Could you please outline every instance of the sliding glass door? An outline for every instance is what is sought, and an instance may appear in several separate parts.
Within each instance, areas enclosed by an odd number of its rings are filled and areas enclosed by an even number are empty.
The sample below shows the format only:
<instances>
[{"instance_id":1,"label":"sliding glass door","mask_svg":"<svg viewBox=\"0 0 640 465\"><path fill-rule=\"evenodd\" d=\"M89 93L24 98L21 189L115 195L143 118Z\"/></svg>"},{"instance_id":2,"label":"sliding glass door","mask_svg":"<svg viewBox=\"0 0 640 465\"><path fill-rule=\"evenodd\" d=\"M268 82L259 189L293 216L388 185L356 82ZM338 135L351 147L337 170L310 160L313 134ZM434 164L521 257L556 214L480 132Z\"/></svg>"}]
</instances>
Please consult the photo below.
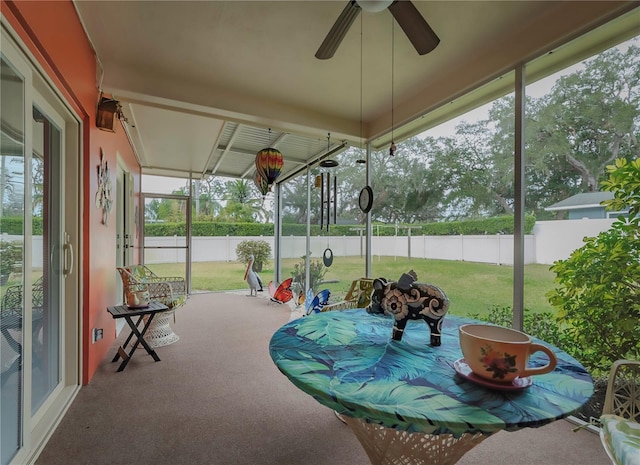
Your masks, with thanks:
<instances>
[{"instance_id":1,"label":"sliding glass door","mask_svg":"<svg viewBox=\"0 0 640 465\"><path fill-rule=\"evenodd\" d=\"M60 405L70 398L68 387L78 388L78 321L77 287L68 276L76 276L73 261L73 250L77 235L77 179L77 124L69 123L71 116L42 78L17 49L3 29L0 59L0 231L0 358L1 384L0 465L28 462L39 442L43 440L60 411ZM75 159L67 163L67 156Z\"/></svg>"}]
</instances>

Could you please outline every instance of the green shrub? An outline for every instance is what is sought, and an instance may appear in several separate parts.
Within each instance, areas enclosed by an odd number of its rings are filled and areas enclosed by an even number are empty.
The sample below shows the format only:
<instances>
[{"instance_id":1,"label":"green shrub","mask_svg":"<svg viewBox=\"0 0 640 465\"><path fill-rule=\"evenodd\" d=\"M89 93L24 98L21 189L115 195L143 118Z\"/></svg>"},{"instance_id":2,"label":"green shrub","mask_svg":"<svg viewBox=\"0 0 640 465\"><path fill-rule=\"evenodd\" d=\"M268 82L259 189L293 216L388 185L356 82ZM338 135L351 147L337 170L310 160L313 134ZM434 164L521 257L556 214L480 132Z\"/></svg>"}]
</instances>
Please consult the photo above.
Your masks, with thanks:
<instances>
[{"instance_id":1,"label":"green shrub","mask_svg":"<svg viewBox=\"0 0 640 465\"><path fill-rule=\"evenodd\" d=\"M12 272L16 271L16 266L19 265L22 260L22 248L20 244L8 241L0 241L0 284L4 284L7 280Z\"/></svg>"},{"instance_id":2,"label":"green shrub","mask_svg":"<svg viewBox=\"0 0 640 465\"><path fill-rule=\"evenodd\" d=\"M399 224L397 230L398 236L407 236L407 226L412 227L412 235L460 235L513 234L514 224L514 216L501 216L492 218L420 224ZM215 221L193 221L192 226L192 235L202 237L229 236L257 236L274 237L274 225L270 223L266 224L258 223L235 223ZM152 237L185 236L186 227L184 223L164 222L162 223L145 223L145 235ZM360 224L340 225L332 225L329 231L321 230L320 225L311 225L310 236L358 236L361 229L364 235L364 226ZM307 236L307 224L282 223L282 236ZM394 236L396 232L396 225L373 223L373 236ZM536 220L534 216L528 215L525 218L525 234L531 234ZM16 220L5 228L9 234L22 234L13 231L22 227L22 223Z\"/></svg>"},{"instance_id":3,"label":"green shrub","mask_svg":"<svg viewBox=\"0 0 640 465\"><path fill-rule=\"evenodd\" d=\"M0 233L5 233L11 235L23 235L24 231L23 225L25 219L21 216L4 216L0 222ZM40 217L33 217L31 221L32 225L32 234L37 235L42 235L43 231L43 219Z\"/></svg>"},{"instance_id":4,"label":"green shrub","mask_svg":"<svg viewBox=\"0 0 640 465\"><path fill-rule=\"evenodd\" d=\"M318 293L322 281L325 275L328 270L320 260L311 260L309 266L310 285L309 287ZM303 255L300 262L294 265L294 269L291 273L293 283L298 283L302 290L307 289L306 283L305 262L305 258Z\"/></svg>"},{"instance_id":5,"label":"green shrub","mask_svg":"<svg viewBox=\"0 0 640 465\"><path fill-rule=\"evenodd\" d=\"M268 242L261 240L246 240L239 243L236 248L236 253L239 260L243 263L248 263L251 255L253 255L255 260L253 266L254 271L261 272L264 264L271 256L271 247Z\"/></svg>"},{"instance_id":6,"label":"green shrub","mask_svg":"<svg viewBox=\"0 0 640 465\"><path fill-rule=\"evenodd\" d=\"M557 288L546 294L551 304L559 310L560 321L566 325L564 337L568 338L571 354L584 364L587 369L596 374L607 372L615 360L627 358L638 359L640 355L640 264L640 159L630 163L623 159L617 159L615 164L607 167L609 178L601 183L603 189L614 192L614 199L604 203L609 210L619 211L629 207L629 215L618 217L608 231L601 232L598 236L585 238L583 247L573 251L568 259L556 261L550 269L556 273Z\"/></svg>"}]
</instances>

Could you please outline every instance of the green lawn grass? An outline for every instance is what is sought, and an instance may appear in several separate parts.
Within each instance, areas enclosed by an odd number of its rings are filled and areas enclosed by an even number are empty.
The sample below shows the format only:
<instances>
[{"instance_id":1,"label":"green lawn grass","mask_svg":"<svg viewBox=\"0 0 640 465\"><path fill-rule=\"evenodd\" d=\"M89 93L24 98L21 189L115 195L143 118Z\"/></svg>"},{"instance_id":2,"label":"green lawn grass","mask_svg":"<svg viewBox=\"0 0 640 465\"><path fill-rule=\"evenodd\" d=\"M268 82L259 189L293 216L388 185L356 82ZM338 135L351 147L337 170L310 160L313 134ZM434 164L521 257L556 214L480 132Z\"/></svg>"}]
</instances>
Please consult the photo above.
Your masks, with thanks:
<instances>
[{"instance_id":1,"label":"green lawn grass","mask_svg":"<svg viewBox=\"0 0 640 465\"><path fill-rule=\"evenodd\" d=\"M383 277L395 281L405 272L412 269L417 273L419 281L431 283L442 288L450 299L450 312L459 315L477 314L486 315L493 306L504 307L511 307L513 299L513 267L478 263L439 260L396 258L391 257L374 257L372 261L373 277ZM193 262L192 267L192 292L249 289L244 279L245 265L237 262ZM535 312L556 312L544 295L554 287L554 274L549 269L549 265L525 265L525 309ZM364 259L357 257L335 257L332 265L323 278L327 281L334 281L321 286L331 290L333 302L338 301L346 294L352 281L364 275ZM184 264L154 264L149 267L159 275L172 276L184 276ZM273 262L267 262L259 274L266 288L267 283L273 279ZM283 260L283 279L291 276L290 271L299 259Z\"/></svg>"}]
</instances>

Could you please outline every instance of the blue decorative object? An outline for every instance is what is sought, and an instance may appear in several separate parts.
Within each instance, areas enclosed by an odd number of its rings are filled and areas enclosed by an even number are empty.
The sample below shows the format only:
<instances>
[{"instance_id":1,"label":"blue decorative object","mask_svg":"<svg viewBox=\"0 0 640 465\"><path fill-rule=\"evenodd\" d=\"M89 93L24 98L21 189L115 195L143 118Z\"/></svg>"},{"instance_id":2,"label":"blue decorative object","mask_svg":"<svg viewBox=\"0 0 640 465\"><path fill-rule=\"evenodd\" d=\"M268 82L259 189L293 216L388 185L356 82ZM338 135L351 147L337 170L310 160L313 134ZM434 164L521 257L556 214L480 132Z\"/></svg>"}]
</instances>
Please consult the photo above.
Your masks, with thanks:
<instances>
[{"instance_id":1,"label":"blue decorative object","mask_svg":"<svg viewBox=\"0 0 640 465\"><path fill-rule=\"evenodd\" d=\"M328 302L330 295L330 289L325 289L319 292L314 297L313 293L313 289L309 289L307 296L305 300L305 304L306 316L315 313L320 313L323 307L328 304Z\"/></svg>"},{"instance_id":2,"label":"blue decorative object","mask_svg":"<svg viewBox=\"0 0 640 465\"><path fill-rule=\"evenodd\" d=\"M449 301L443 290L436 286L430 284L416 282L418 275L412 270L407 273L403 274L397 282L390 282L382 278L375 279L373 283L373 291L370 305L365 309L370 313L382 313L395 317L392 335L393 340L401 341L408 320L424 320L430 328L431 334L430 345L435 346L441 346L441 329L444 317L448 310Z\"/></svg>"}]
</instances>

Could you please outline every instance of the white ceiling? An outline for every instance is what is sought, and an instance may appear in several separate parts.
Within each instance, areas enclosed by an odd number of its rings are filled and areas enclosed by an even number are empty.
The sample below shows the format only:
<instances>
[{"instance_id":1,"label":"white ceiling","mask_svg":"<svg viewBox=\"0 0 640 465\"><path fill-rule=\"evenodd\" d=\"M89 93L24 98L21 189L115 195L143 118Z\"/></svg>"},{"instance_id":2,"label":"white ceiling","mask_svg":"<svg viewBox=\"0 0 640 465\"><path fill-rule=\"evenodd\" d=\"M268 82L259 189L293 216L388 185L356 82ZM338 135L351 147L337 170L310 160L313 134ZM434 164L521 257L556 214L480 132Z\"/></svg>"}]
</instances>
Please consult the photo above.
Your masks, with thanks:
<instances>
[{"instance_id":1,"label":"white ceiling","mask_svg":"<svg viewBox=\"0 0 640 465\"><path fill-rule=\"evenodd\" d=\"M389 12L360 13L332 60L318 60L313 56L347 1L101 1L75 0L75 5L95 49L102 72L95 85L121 102L128 121L126 126L144 173L200 177L211 173L224 176L253 178L255 153L263 147L276 146L285 156L284 176L304 166L340 144L360 145L368 139L379 145L387 142L392 127L403 137L424 128L414 121L433 110L445 108L465 93L512 70L516 63L528 61L640 5L637 1L413 1L416 7L441 39L440 45L428 55L419 56ZM635 18L640 29L640 12L634 11Z\"/></svg>"}]
</instances>

